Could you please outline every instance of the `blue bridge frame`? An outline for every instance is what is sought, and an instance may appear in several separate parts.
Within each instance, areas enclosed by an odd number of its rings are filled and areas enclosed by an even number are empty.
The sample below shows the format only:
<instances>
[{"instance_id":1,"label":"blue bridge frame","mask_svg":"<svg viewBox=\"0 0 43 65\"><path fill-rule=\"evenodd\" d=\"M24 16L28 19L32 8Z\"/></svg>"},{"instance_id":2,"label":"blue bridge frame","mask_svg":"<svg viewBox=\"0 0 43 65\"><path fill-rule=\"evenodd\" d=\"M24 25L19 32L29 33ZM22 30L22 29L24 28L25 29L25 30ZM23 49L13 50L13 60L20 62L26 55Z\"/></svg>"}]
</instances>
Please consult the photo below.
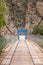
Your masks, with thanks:
<instances>
[{"instance_id":1,"label":"blue bridge frame","mask_svg":"<svg viewBox=\"0 0 43 65\"><path fill-rule=\"evenodd\" d=\"M19 37L21 33L24 33L25 37L26 40L27 38L27 29L19 29L18 32L18 39L21 39Z\"/></svg>"}]
</instances>

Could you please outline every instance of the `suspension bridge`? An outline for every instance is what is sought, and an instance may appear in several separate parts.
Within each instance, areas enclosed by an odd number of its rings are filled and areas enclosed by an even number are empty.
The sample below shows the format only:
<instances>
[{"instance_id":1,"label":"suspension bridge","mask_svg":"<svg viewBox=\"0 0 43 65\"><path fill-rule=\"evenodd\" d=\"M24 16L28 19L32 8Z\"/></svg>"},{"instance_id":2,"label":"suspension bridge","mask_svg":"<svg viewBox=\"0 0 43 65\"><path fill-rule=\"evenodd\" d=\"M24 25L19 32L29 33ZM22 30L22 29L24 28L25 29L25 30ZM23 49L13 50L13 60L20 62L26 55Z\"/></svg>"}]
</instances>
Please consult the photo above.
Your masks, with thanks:
<instances>
[{"instance_id":1,"label":"suspension bridge","mask_svg":"<svg viewBox=\"0 0 43 65\"><path fill-rule=\"evenodd\" d=\"M21 30L23 31L19 30L18 33L18 40L15 42L13 39L10 44L5 47L4 52L5 52L4 55L3 60L2 60L0 65L43 65L43 53L41 49L36 43L31 40L28 39L28 41L25 33L25 37L23 36L19 36L21 32L25 32L26 34L26 29L25 31Z\"/></svg>"}]
</instances>

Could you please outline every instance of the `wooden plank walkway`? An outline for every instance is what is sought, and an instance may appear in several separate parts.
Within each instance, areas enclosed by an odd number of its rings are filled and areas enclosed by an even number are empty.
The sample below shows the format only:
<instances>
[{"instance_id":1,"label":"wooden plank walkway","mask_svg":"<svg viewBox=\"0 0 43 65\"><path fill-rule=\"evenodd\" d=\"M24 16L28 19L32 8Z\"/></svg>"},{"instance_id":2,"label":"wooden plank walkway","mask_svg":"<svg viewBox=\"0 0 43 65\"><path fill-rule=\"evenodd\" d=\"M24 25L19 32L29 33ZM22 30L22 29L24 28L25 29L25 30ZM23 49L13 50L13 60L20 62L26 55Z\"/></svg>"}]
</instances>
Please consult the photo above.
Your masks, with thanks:
<instances>
[{"instance_id":1,"label":"wooden plank walkway","mask_svg":"<svg viewBox=\"0 0 43 65\"><path fill-rule=\"evenodd\" d=\"M17 40L17 42L15 44L13 40L13 44L12 44L4 51L7 51L7 53L6 53L4 58L3 59L1 63L1 65L43 65L43 54L39 47L36 45L30 40L26 41L28 40ZM7 50L8 48L8 52Z\"/></svg>"},{"instance_id":2,"label":"wooden plank walkway","mask_svg":"<svg viewBox=\"0 0 43 65\"><path fill-rule=\"evenodd\" d=\"M26 39L26 41L27 42L31 55L34 62L34 65L43 65L43 54L41 50L39 49L41 48L37 48L39 47L34 44L32 44L34 43L30 41L29 43Z\"/></svg>"}]
</instances>

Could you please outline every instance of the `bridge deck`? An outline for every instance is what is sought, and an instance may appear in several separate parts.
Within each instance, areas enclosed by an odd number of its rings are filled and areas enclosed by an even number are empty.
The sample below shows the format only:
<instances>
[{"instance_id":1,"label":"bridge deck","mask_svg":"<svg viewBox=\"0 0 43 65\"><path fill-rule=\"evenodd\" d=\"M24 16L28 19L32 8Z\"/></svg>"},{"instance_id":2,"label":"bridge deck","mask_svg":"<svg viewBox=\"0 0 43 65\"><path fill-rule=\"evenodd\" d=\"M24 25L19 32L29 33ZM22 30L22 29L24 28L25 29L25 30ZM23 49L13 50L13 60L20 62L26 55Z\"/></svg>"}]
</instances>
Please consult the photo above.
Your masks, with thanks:
<instances>
[{"instance_id":1,"label":"bridge deck","mask_svg":"<svg viewBox=\"0 0 43 65\"><path fill-rule=\"evenodd\" d=\"M26 41L28 40L19 40L15 43L14 44L14 40L11 45L10 45L5 49L5 53L6 52L4 57L0 65L43 65L43 53L40 49L36 44L33 44L35 43L30 40Z\"/></svg>"}]
</instances>

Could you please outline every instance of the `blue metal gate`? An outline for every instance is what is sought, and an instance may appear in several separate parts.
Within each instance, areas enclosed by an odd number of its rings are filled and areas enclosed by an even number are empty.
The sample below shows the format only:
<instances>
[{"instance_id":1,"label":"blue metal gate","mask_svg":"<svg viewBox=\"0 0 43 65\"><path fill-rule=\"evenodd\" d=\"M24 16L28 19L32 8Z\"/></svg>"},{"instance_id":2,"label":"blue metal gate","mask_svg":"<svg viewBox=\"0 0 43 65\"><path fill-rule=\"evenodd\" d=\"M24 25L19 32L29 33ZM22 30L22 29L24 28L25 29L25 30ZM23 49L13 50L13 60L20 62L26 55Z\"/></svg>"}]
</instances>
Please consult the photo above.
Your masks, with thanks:
<instances>
[{"instance_id":1,"label":"blue metal gate","mask_svg":"<svg viewBox=\"0 0 43 65\"><path fill-rule=\"evenodd\" d=\"M18 39L20 39L20 37L19 37L21 33L24 33L25 37L26 40L27 38L27 29L19 29L18 32Z\"/></svg>"}]
</instances>

